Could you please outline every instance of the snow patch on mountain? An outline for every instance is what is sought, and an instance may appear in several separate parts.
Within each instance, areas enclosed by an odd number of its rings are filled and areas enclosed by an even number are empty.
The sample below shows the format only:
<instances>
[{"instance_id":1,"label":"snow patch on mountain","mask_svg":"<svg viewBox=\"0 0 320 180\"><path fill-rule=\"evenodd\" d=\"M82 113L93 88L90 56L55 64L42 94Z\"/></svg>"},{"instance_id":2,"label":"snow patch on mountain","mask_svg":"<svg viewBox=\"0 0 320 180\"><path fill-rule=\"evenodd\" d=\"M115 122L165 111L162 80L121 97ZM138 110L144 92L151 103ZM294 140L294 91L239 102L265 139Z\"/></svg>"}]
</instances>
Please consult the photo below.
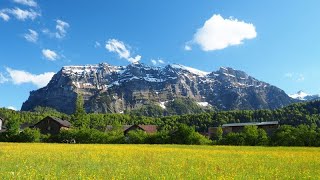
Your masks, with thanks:
<instances>
[{"instance_id":1,"label":"snow patch on mountain","mask_svg":"<svg viewBox=\"0 0 320 180\"><path fill-rule=\"evenodd\" d=\"M296 94L292 94L288 96L294 99L303 100L307 100L305 99L307 96L311 96L310 95L302 91L298 91Z\"/></svg>"},{"instance_id":2,"label":"snow patch on mountain","mask_svg":"<svg viewBox=\"0 0 320 180\"><path fill-rule=\"evenodd\" d=\"M170 66L174 68L179 69L185 70L190 72L201 77L203 77L209 74L209 72L202 71L197 69L193 68L178 64L171 64Z\"/></svg>"},{"instance_id":3,"label":"snow patch on mountain","mask_svg":"<svg viewBox=\"0 0 320 180\"><path fill-rule=\"evenodd\" d=\"M198 102L196 103L200 106L206 107L210 105L208 102Z\"/></svg>"},{"instance_id":4,"label":"snow patch on mountain","mask_svg":"<svg viewBox=\"0 0 320 180\"><path fill-rule=\"evenodd\" d=\"M316 100L316 99L320 99L320 95L313 95L306 93L302 91L298 91L296 94L292 94L288 96L294 99L305 101Z\"/></svg>"}]
</instances>

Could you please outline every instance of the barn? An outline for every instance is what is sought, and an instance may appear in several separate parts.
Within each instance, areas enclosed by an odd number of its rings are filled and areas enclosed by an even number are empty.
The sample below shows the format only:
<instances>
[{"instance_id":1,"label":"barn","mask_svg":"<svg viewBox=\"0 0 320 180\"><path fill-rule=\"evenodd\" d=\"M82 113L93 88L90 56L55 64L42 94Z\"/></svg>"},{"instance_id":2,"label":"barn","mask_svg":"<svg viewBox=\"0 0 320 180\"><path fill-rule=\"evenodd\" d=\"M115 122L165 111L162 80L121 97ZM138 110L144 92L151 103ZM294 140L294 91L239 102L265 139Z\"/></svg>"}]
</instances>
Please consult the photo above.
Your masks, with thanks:
<instances>
[{"instance_id":1,"label":"barn","mask_svg":"<svg viewBox=\"0 0 320 180\"><path fill-rule=\"evenodd\" d=\"M223 124L222 126L223 134L227 134L232 132L237 133L243 131L244 127L247 126L257 126L257 127L265 130L267 134L271 135L276 130L279 128L279 122L277 121L271 121L267 122L255 122L239 123L235 123ZM219 127L210 127L208 131L209 137L210 137L217 132L217 128Z\"/></svg>"},{"instance_id":2,"label":"barn","mask_svg":"<svg viewBox=\"0 0 320 180\"><path fill-rule=\"evenodd\" d=\"M49 116L48 116L42 120L34 125L29 127L31 128L35 128L40 130L41 134L48 134L55 135L60 133L60 130L64 129L68 129L71 128L71 123L65 120L64 120L57 118Z\"/></svg>"}]
</instances>

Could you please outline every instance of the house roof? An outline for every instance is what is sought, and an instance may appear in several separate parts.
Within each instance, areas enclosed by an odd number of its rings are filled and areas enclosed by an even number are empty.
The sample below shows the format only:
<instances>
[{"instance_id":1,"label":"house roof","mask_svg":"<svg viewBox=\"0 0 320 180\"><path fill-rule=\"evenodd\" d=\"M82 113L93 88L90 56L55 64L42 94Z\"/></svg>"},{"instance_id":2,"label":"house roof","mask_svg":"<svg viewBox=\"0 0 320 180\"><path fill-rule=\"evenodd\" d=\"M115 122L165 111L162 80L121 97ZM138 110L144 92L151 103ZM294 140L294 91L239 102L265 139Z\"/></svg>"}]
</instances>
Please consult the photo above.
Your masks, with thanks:
<instances>
[{"instance_id":1,"label":"house roof","mask_svg":"<svg viewBox=\"0 0 320 180\"><path fill-rule=\"evenodd\" d=\"M246 126L260 126L273 125L277 125L280 123L277 121L270 121L268 122L256 122L240 123L235 123L223 124L222 127L231 127Z\"/></svg>"},{"instance_id":2,"label":"house roof","mask_svg":"<svg viewBox=\"0 0 320 180\"><path fill-rule=\"evenodd\" d=\"M49 116L49 118L50 118L55 121L59 123L61 125L65 127L69 127L67 128L71 127L71 123L69 121L60 119L58 118Z\"/></svg>"},{"instance_id":3,"label":"house roof","mask_svg":"<svg viewBox=\"0 0 320 180\"><path fill-rule=\"evenodd\" d=\"M68 121L60 119L55 117L48 116L42 120L34 125L32 126L35 126L42 121L48 118L56 122L62 126L65 127L70 128L71 127L71 123Z\"/></svg>"},{"instance_id":4,"label":"house roof","mask_svg":"<svg viewBox=\"0 0 320 180\"><path fill-rule=\"evenodd\" d=\"M125 131L129 130L131 127L136 126L142 130L148 133L153 133L157 132L157 126L155 125L122 125L122 130ZM109 125L106 128L107 131L109 131L113 129L113 126Z\"/></svg>"},{"instance_id":5,"label":"house roof","mask_svg":"<svg viewBox=\"0 0 320 180\"><path fill-rule=\"evenodd\" d=\"M153 133L157 132L157 126L155 125L138 125L138 127L139 127L145 131L145 132L149 133Z\"/></svg>"}]
</instances>

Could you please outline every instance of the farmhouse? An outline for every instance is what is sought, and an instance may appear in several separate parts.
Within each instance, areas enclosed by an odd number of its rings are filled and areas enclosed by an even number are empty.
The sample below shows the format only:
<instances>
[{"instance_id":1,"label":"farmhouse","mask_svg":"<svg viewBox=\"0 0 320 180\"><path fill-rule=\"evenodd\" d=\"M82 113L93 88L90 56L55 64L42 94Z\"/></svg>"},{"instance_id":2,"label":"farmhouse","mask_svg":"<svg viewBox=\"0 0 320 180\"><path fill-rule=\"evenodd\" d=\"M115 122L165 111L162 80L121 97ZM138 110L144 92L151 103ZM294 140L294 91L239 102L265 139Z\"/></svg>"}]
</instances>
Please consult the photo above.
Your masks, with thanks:
<instances>
[{"instance_id":1,"label":"farmhouse","mask_svg":"<svg viewBox=\"0 0 320 180\"><path fill-rule=\"evenodd\" d=\"M279 126L279 122L277 121L271 121L267 122L255 122L241 123L237 123L223 124L222 126L223 134L227 134L233 132L237 133L243 131L244 127L247 126L256 126L265 130L268 135L272 134ZM208 131L209 137L213 136L212 135L217 133L217 128L219 127L210 127Z\"/></svg>"},{"instance_id":2,"label":"farmhouse","mask_svg":"<svg viewBox=\"0 0 320 180\"><path fill-rule=\"evenodd\" d=\"M49 116L48 116L36 124L32 126L29 127L31 128L35 128L39 129L42 134L53 134L51 135L59 134L61 129L68 129L71 127L71 123L65 120L61 120L61 119Z\"/></svg>"},{"instance_id":3,"label":"farmhouse","mask_svg":"<svg viewBox=\"0 0 320 180\"><path fill-rule=\"evenodd\" d=\"M146 132L148 134L152 134L157 132L157 126L153 125L132 125L132 126L128 128L125 130L124 131L125 136L128 132L133 131L140 130Z\"/></svg>"},{"instance_id":4,"label":"farmhouse","mask_svg":"<svg viewBox=\"0 0 320 180\"><path fill-rule=\"evenodd\" d=\"M148 134L156 133L157 131L157 126L155 125L123 125L122 127L122 131L123 131L125 135L129 132L132 131L140 130L146 132ZM106 129L106 131L109 131L113 129L113 127L109 125L108 125Z\"/></svg>"}]
</instances>

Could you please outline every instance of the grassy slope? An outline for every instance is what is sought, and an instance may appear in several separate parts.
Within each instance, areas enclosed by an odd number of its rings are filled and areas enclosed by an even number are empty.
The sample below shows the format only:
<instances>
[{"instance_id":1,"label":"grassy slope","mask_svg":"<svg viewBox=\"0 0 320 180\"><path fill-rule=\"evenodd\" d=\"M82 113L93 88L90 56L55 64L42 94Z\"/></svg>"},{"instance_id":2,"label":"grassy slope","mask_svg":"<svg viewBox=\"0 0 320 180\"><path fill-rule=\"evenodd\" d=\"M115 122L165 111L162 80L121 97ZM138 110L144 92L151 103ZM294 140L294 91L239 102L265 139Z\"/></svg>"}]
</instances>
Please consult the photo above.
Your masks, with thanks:
<instances>
[{"instance_id":1,"label":"grassy slope","mask_svg":"<svg viewBox=\"0 0 320 180\"><path fill-rule=\"evenodd\" d=\"M102 179L109 179L113 178L120 179L204 179L220 178L255 179L261 178L274 179L300 179L304 178L313 179L320 177L320 148L296 148L274 147L252 147L196 146L158 145L75 145L53 144L24 144L0 143L0 177L3 179L15 179L19 177L23 179L73 179L77 178Z\"/></svg>"}]
</instances>

